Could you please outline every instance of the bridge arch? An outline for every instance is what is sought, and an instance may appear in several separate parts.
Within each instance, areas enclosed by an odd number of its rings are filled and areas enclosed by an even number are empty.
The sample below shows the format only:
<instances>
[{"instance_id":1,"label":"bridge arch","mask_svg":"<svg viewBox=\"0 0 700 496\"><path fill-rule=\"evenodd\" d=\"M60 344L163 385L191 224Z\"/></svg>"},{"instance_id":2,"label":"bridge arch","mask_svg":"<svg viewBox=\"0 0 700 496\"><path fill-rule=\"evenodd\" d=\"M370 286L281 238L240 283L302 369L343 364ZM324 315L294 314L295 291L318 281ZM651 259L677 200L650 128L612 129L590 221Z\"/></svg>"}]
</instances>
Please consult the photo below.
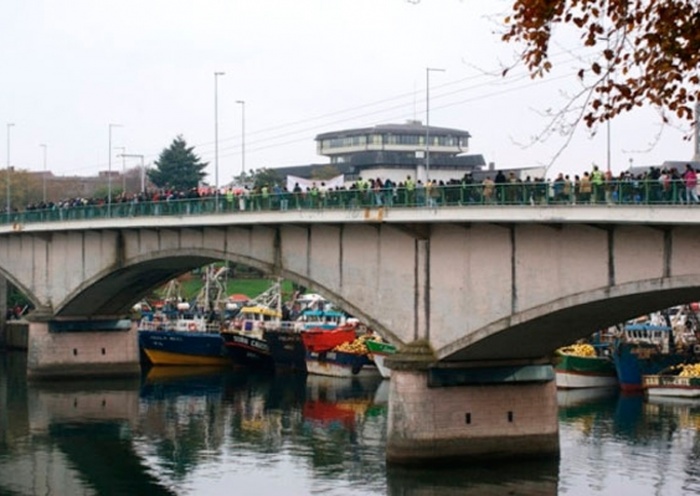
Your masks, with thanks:
<instances>
[{"instance_id":1,"label":"bridge arch","mask_svg":"<svg viewBox=\"0 0 700 496\"><path fill-rule=\"evenodd\" d=\"M589 336L594 332L639 316L681 304L700 301L700 274L663 278L656 278L597 289L563 297L556 300L512 315L491 323L436 351L437 358L449 361L509 358L537 359L548 355L558 348Z\"/></svg>"},{"instance_id":2,"label":"bridge arch","mask_svg":"<svg viewBox=\"0 0 700 496\"><path fill-rule=\"evenodd\" d=\"M376 332L391 342L401 343L400 338L357 305L312 278L292 270L282 269L262 259L246 254L208 248L187 248L156 251L141 254L123 262L119 268L107 267L83 282L54 310L57 317L73 317L122 315L129 312L133 305L143 298L151 290L187 272L207 264L219 261L226 261L245 265L257 269L271 277L280 277L301 285L313 292L319 293L342 309L368 325Z\"/></svg>"}]
</instances>

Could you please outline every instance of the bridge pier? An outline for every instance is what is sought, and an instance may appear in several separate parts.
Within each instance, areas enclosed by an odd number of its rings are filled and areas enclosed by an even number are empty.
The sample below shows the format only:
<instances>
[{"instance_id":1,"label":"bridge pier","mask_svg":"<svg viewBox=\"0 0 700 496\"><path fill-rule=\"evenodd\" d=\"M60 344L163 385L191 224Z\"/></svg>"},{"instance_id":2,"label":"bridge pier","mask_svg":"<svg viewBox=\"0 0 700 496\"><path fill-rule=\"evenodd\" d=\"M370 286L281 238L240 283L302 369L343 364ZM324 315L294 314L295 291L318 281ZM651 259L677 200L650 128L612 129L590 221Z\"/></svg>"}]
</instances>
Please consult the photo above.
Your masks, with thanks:
<instances>
[{"instance_id":1,"label":"bridge pier","mask_svg":"<svg viewBox=\"0 0 700 496\"><path fill-rule=\"evenodd\" d=\"M500 364L496 366L447 366L434 363L431 353L417 354L415 346L407 355L398 354L392 357L389 365L392 369L390 388L387 446L387 462L410 465L442 464L461 461L495 459L530 459L534 457L558 457L559 445L556 388L552 367L548 364Z\"/></svg>"},{"instance_id":2,"label":"bridge pier","mask_svg":"<svg viewBox=\"0 0 700 496\"><path fill-rule=\"evenodd\" d=\"M30 320L29 327L27 368L28 379L36 379L137 376L140 372L137 332L137 321L116 319L67 321L63 320L45 320L35 316L34 320Z\"/></svg>"}]
</instances>

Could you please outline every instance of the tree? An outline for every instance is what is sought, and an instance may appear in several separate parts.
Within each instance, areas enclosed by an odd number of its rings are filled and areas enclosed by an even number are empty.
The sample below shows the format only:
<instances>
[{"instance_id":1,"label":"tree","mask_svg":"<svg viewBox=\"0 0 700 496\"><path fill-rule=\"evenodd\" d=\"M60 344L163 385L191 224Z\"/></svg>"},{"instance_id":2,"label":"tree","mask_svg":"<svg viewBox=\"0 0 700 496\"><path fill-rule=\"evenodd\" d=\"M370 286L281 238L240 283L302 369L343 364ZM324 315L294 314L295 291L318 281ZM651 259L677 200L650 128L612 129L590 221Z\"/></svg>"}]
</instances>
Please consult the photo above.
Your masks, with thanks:
<instances>
[{"instance_id":1,"label":"tree","mask_svg":"<svg viewBox=\"0 0 700 496\"><path fill-rule=\"evenodd\" d=\"M336 166L328 164L322 167L313 171L311 175L312 179L319 180L326 180L331 179L337 177L340 173Z\"/></svg>"},{"instance_id":2,"label":"tree","mask_svg":"<svg viewBox=\"0 0 700 496\"><path fill-rule=\"evenodd\" d=\"M582 118L589 127L648 103L661 109L664 122L669 121L668 111L690 122L695 118L693 109L700 95L700 4L695 0L514 0L511 15L504 19L508 30L503 36L504 41L524 43L525 47L521 57L533 78L544 76L553 67L548 55L555 24L570 26L579 32L585 46L593 48L598 56L592 61L583 62L577 76L584 82Z\"/></svg>"},{"instance_id":3,"label":"tree","mask_svg":"<svg viewBox=\"0 0 700 496\"><path fill-rule=\"evenodd\" d=\"M271 169L266 168L262 168L257 170L251 170L249 180L252 184L253 188L260 188L266 185L269 187L271 187L276 184L281 184L282 180L277 172Z\"/></svg>"},{"instance_id":4,"label":"tree","mask_svg":"<svg viewBox=\"0 0 700 496\"><path fill-rule=\"evenodd\" d=\"M193 153L194 147L188 147L183 137L179 134L173 141L170 146L162 151L158 159L154 163L156 168L148 170L148 177L156 187L169 187L178 190L187 190L198 186L200 182L206 175L202 170L209 164L200 162L200 158Z\"/></svg>"}]
</instances>

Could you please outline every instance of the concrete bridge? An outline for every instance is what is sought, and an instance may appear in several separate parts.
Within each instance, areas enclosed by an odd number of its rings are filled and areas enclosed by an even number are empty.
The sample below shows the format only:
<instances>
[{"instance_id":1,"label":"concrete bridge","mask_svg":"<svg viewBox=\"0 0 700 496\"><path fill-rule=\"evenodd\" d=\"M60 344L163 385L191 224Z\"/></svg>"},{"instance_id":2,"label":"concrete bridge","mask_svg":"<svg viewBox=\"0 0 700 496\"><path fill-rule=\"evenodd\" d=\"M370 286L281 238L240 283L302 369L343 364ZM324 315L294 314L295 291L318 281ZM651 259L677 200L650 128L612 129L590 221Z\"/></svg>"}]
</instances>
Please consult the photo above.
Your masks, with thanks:
<instances>
[{"instance_id":1,"label":"concrete bridge","mask_svg":"<svg viewBox=\"0 0 700 496\"><path fill-rule=\"evenodd\" d=\"M329 298L402 348L392 365L388 459L401 462L438 458L519 454L549 454L558 452L555 386L547 357L555 349L601 328L659 308L700 299L700 272L697 261L700 250L700 207L675 205L641 206L614 205L500 206L239 212L165 217L143 217L18 224L0 228L0 272L27 295L37 309L30 317L28 372L32 378L73 374L121 374L139 370L135 325L126 321L130 307L154 287L192 269L219 259L245 264L299 283Z\"/></svg>"}]
</instances>

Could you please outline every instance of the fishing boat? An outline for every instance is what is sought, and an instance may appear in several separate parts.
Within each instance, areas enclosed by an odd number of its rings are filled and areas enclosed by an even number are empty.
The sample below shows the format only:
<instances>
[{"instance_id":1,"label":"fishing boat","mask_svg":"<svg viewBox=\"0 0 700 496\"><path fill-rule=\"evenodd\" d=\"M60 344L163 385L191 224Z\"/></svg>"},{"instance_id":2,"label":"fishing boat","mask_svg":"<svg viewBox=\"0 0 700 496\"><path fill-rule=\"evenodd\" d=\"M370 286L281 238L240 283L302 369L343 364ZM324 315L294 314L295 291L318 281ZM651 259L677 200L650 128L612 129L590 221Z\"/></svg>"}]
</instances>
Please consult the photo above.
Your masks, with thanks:
<instances>
[{"instance_id":1,"label":"fishing boat","mask_svg":"<svg viewBox=\"0 0 700 496\"><path fill-rule=\"evenodd\" d=\"M211 325L205 322L193 319L183 319L175 322L161 321L140 322L138 333L139 347L151 365L184 365L191 366L198 365L215 366L229 365L230 361L219 332L218 324Z\"/></svg>"},{"instance_id":2,"label":"fishing boat","mask_svg":"<svg viewBox=\"0 0 700 496\"><path fill-rule=\"evenodd\" d=\"M337 351L327 351L325 352L307 352L306 359L306 366L308 374L323 375L334 377L380 377L380 374L374 362L365 354L361 354Z\"/></svg>"},{"instance_id":3,"label":"fishing boat","mask_svg":"<svg viewBox=\"0 0 700 496\"><path fill-rule=\"evenodd\" d=\"M390 355L396 353L396 347L389 343L374 339L365 341L365 344L369 352L371 357L380 373L382 377L386 379L390 378L391 370L385 364L385 358Z\"/></svg>"},{"instance_id":4,"label":"fishing boat","mask_svg":"<svg viewBox=\"0 0 700 496\"><path fill-rule=\"evenodd\" d=\"M685 323L682 319L682 314L678 314L675 322L666 316L665 323L662 314L654 314L645 320L626 323L619 337L614 341L612 357L614 362L620 388L624 391L642 391L643 387L642 377L648 375L657 375L663 370L678 364L693 362L695 355L694 350L696 342L694 332Z\"/></svg>"},{"instance_id":5,"label":"fishing boat","mask_svg":"<svg viewBox=\"0 0 700 496\"><path fill-rule=\"evenodd\" d=\"M342 311L326 308L322 304L323 308L307 308L301 311L296 320L280 322L279 326L267 326L264 331L264 338L267 342L276 368L286 370L306 372L306 350L301 334L310 330L331 330L347 322L347 315ZM319 301L314 298L314 302Z\"/></svg>"},{"instance_id":6,"label":"fishing boat","mask_svg":"<svg viewBox=\"0 0 700 496\"><path fill-rule=\"evenodd\" d=\"M179 283L175 279L168 284L164 298L155 311L144 311L138 326L138 340L141 353L151 365L188 366L219 366L230 365L230 359L223 344L220 332L220 325L211 313L207 314L204 309L217 308L216 302L223 296L224 286L221 280L223 268L211 266L206 268L205 284L195 299L194 305L184 301L179 294Z\"/></svg>"},{"instance_id":7,"label":"fishing boat","mask_svg":"<svg viewBox=\"0 0 700 496\"><path fill-rule=\"evenodd\" d=\"M694 363L692 364L682 364L671 367L655 375L643 375L643 389L648 397L667 397L690 398L700 398L700 363Z\"/></svg>"},{"instance_id":8,"label":"fishing boat","mask_svg":"<svg viewBox=\"0 0 700 496\"><path fill-rule=\"evenodd\" d=\"M269 370L274 368L274 363L267 340L265 336L265 331L279 328L282 316L281 307L281 301L280 282L278 281L246 306L242 307L234 319L221 332L224 344L234 364L249 367Z\"/></svg>"},{"instance_id":9,"label":"fishing boat","mask_svg":"<svg viewBox=\"0 0 700 496\"><path fill-rule=\"evenodd\" d=\"M556 350L555 355L556 359L554 368L557 388L564 389L611 387L617 385L617 375L613 361L603 350L607 350L607 346L603 347L585 343L578 343Z\"/></svg>"},{"instance_id":10,"label":"fishing boat","mask_svg":"<svg viewBox=\"0 0 700 496\"><path fill-rule=\"evenodd\" d=\"M379 371L370 356L365 343L374 336L367 334L356 337L356 326L352 324L347 324L332 330L310 330L302 334L302 339L306 348L306 367L309 374L323 375L335 377L380 377Z\"/></svg>"}]
</instances>

